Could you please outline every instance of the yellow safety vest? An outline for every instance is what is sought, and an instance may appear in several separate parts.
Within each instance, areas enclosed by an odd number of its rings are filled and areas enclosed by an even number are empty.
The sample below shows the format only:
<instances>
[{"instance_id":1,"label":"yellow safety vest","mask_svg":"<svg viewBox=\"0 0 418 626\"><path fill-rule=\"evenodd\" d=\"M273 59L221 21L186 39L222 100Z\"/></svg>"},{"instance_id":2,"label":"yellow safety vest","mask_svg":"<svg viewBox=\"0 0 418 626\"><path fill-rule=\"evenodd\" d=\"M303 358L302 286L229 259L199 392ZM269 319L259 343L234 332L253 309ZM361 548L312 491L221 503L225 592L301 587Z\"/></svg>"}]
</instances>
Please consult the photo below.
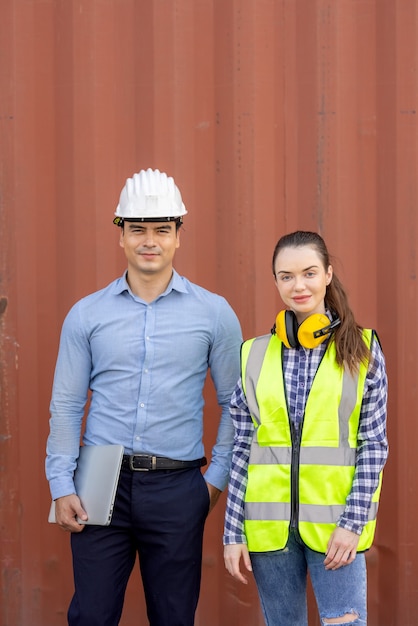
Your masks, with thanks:
<instances>
[{"instance_id":1,"label":"yellow safety vest","mask_svg":"<svg viewBox=\"0 0 418 626\"><path fill-rule=\"evenodd\" d=\"M297 525L302 539L307 546L316 551L325 553L328 541L345 506L347 497L351 491L355 468L359 420L367 370L367 365L361 364L357 374L353 375L345 368L338 367L334 342L330 341L314 378L307 400L299 440L295 436L289 419L282 365L283 344L277 336L267 335L243 342L241 362L243 387L255 428L250 454L245 502L245 532L249 550L257 552L283 549L287 542L290 523ZM368 520L361 534L358 547L359 552L368 549L373 542L381 481L373 496ZM374 333L370 330L363 330L363 339L370 348Z\"/></svg>"}]
</instances>

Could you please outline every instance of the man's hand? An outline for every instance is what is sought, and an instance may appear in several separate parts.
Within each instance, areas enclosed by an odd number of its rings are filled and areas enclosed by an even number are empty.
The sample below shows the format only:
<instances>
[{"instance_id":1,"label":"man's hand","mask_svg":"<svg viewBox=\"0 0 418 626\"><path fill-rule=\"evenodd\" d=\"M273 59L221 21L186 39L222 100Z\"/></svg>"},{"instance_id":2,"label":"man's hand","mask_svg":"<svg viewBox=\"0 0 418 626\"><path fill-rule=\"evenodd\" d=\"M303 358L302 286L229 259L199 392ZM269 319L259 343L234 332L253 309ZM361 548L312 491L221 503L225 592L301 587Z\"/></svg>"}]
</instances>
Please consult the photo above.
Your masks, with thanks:
<instances>
[{"instance_id":1,"label":"man's hand","mask_svg":"<svg viewBox=\"0 0 418 626\"><path fill-rule=\"evenodd\" d=\"M224 546L224 556L225 566L228 572L236 579L244 584L248 584L248 578L240 572L240 560L243 559L243 563L246 569L251 573L252 568L247 546L246 544L232 544Z\"/></svg>"},{"instance_id":2,"label":"man's hand","mask_svg":"<svg viewBox=\"0 0 418 626\"><path fill-rule=\"evenodd\" d=\"M222 492L214 486L209 483L207 483L206 482L209 493L210 500L209 513L210 513L216 504Z\"/></svg>"},{"instance_id":3,"label":"man's hand","mask_svg":"<svg viewBox=\"0 0 418 626\"><path fill-rule=\"evenodd\" d=\"M57 524L64 530L72 532L80 532L84 529L84 525L77 522L77 517L85 521L88 519L86 511L82 508L79 497L75 494L61 497L55 500L55 513Z\"/></svg>"},{"instance_id":4,"label":"man's hand","mask_svg":"<svg viewBox=\"0 0 418 626\"><path fill-rule=\"evenodd\" d=\"M339 527L337 527L333 532L329 540L327 548L326 557L324 561L325 569L330 570L335 570L340 568L353 562L356 556L358 543L360 536L353 532Z\"/></svg>"}]
</instances>

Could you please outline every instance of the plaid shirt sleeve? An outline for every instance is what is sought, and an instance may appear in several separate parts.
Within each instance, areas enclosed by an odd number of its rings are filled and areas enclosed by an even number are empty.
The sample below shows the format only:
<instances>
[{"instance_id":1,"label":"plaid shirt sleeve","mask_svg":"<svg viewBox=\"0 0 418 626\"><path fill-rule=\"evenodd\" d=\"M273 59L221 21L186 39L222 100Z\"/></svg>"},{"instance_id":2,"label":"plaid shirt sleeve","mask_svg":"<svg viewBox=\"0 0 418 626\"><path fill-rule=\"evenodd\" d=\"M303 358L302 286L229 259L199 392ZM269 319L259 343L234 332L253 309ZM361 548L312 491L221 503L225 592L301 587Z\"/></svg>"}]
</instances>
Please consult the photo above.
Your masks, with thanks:
<instances>
[{"instance_id":1,"label":"plaid shirt sleeve","mask_svg":"<svg viewBox=\"0 0 418 626\"><path fill-rule=\"evenodd\" d=\"M356 467L352 488L346 502L345 511L338 521L337 525L360 535L367 520L373 494L378 486L379 475L385 464L388 454L388 445L386 433L387 391L387 380L384 357L378 341L374 339L371 350L372 354L365 385L365 391L360 415Z\"/></svg>"},{"instance_id":2,"label":"plaid shirt sleeve","mask_svg":"<svg viewBox=\"0 0 418 626\"><path fill-rule=\"evenodd\" d=\"M244 499L247 482L247 471L251 445L254 429L253 423L248 409L240 378L231 397L230 412L235 428L235 435L231 469L228 490L223 541L224 545L231 544L246 543L244 531Z\"/></svg>"}]
</instances>

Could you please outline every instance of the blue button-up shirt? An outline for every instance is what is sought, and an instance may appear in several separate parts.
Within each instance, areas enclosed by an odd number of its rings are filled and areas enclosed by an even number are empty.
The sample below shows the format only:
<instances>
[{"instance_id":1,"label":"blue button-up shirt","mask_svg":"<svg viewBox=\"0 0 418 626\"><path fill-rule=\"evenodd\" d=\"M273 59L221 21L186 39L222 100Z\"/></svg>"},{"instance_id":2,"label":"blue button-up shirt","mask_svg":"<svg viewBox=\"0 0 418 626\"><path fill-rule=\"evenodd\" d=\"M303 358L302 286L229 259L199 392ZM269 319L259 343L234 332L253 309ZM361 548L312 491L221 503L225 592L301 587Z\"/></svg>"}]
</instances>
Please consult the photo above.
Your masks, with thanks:
<instances>
[{"instance_id":1,"label":"blue button-up shirt","mask_svg":"<svg viewBox=\"0 0 418 626\"><path fill-rule=\"evenodd\" d=\"M54 499L74 492L73 477L86 403L88 407L83 442L88 445L123 444L126 454L143 453L183 460L193 460L204 456L203 435L203 388L209 367L222 413L211 462L205 474L206 481L223 490L228 479L233 438L233 427L228 409L231 394L239 376L239 353L242 340L238 319L225 299L192 283L175 272L165 292L149 304L133 294L124 276L111 283L108 287L84 298L74 305L64 321L55 373L51 403L50 433L47 444L46 473Z\"/></svg>"}]
</instances>

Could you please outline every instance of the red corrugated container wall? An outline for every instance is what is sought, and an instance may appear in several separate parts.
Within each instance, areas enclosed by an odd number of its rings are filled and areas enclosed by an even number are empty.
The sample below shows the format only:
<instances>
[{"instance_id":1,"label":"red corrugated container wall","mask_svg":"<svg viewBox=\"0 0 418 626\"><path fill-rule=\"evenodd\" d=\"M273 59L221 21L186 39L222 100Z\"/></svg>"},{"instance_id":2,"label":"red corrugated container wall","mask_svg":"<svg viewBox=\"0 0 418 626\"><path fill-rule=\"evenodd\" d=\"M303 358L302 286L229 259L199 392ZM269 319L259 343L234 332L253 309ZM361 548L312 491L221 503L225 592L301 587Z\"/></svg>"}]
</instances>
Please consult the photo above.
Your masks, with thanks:
<instances>
[{"instance_id":1,"label":"red corrugated container wall","mask_svg":"<svg viewBox=\"0 0 418 626\"><path fill-rule=\"evenodd\" d=\"M270 257L278 236L294 229L317 229L326 239L360 322L377 328L384 348L390 380L389 427L391 453L385 476L376 543L368 554L370 626L412 626L418 623L418 544L416 525L418 511L417 341L417 0L2 0L0 26L0 384L1 626L63 626L72 588L69 536L46 522L50 494L43 474L49 399L61 323L68 309L80 297L107 284L122 272L125 263L112 217L124 180L143 167L156 167L174 176L189 209L176 268L193 280L225 296L237 312L246 338L269 331L280 305L270 271ZM207 523L201 596L196 626L254 626L263 624L254 584L239 586L224 572L221 539L225 495ZM143 597L137 570L128 587L122 626L146 623ZM216 401L208 384L206 412L206 444L209 451L215 435ZM319 624L310 595L311 625Z\"/></svg>"}]
</instances>

